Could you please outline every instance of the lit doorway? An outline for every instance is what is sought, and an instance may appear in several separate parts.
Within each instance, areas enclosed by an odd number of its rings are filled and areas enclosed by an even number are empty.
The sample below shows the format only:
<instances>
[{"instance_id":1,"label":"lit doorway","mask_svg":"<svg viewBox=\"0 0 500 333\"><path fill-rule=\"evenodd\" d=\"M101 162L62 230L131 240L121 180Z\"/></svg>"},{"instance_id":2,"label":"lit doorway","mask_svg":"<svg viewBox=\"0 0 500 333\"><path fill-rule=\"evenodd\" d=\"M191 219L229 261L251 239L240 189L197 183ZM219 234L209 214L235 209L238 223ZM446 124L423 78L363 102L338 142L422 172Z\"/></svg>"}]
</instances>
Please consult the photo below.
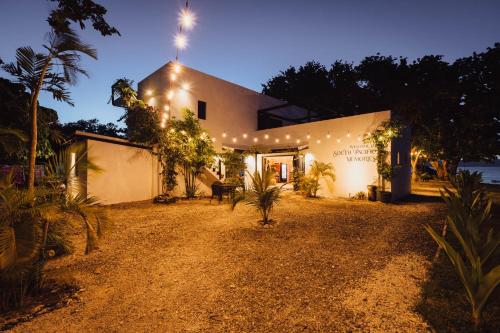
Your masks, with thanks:
<instances>
[{"instance_id":1,"label":"lit doorway","mask_svg":"<svg viewBox=\"0 0 500 333\"><path fill-rule=\"evenodd\" d=\"M274 154L267 154L262 156L262 171L269 170L273 173L273 183L278 184L289 183L293 181L293 174L294 170L298 169L304 171L304 164L302 155L297 154L283 153L278 153Z\"/></svg>"}]
</instances>

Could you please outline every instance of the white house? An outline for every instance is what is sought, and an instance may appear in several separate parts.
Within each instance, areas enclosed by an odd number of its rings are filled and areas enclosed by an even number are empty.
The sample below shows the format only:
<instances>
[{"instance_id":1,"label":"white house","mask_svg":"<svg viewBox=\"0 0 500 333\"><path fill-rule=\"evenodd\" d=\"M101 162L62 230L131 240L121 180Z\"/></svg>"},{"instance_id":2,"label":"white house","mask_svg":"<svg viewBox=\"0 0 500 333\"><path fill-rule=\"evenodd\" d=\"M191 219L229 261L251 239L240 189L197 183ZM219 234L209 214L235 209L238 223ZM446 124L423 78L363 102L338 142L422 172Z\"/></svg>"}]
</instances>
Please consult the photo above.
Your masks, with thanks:
<instances>
[{"instance_id":1,"label":"white house","mask_svg":"<svg viewBox=\"0 0 500 333\"><path fill-rule=\"evenodd\" d=\"M390 110L340 118L322 120L319 116L307 110L179 64L169 62L139 82L139 96L163 114L163 119L182 117L181 110L187 108L194 112L213 140L217 152L226 149L246 150L257 145L266 148L267 154L256 154L246 158L247 169L251 173L268 169L274 170L277 183L290 181L293 170L298 168L307 173L313 160L332 163L336 176L333 186L322 184L320 195L331 197L349 197L361 191L366 192L367 185L376 184L377 176L374 147L363 143L362 138L384 121L392 118ZM162 191L158 165L148 149L126 141L79 133L80 140L86 140L90 155L95 163L103 166L104 174L86 175L88 192L102 198L104 202L111 203L151 199ZM410 146L409 132L405 130L402 137L391 141L391 164L399 167L390 183L393 201L410 194L411 189ZM224 167L219 162L200 185L205 193L210 194L210 183L224 175Z\"/></svg>"}]
</instances>

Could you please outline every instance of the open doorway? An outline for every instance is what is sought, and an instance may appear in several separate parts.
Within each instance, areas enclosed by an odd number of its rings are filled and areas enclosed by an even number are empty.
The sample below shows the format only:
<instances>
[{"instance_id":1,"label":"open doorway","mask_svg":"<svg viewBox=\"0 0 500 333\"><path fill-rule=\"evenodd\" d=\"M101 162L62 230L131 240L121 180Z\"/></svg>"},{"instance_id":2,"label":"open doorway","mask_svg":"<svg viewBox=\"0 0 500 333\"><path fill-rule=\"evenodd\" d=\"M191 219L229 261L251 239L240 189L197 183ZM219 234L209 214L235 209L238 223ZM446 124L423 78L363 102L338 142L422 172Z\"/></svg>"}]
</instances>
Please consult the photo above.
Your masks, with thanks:
<instances>
[{"instance_id":1,"label":"open doorway","mask_svg":"<svg viewBox=\"0 0 500 333\"><path fill-rule=\"evenodd\" d=\"M276 184L289 183L293 181L293 174L294 170L298 169L303 171L303 163L301 155L287 153L289 154L267 154L262 157L262 171L269 170L273 173L273 177Z\"/></svg>"}]
</instances>

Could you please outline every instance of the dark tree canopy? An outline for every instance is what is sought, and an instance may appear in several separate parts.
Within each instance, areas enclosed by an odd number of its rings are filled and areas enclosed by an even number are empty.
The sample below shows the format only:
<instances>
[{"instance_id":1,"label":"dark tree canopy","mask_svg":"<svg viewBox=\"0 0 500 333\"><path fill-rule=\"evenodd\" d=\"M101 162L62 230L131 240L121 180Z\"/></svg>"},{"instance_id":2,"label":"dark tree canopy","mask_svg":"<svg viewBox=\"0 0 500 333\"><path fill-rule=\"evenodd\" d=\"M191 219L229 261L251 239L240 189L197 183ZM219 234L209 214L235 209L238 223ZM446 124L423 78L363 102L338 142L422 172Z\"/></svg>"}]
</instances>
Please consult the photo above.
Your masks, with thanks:
<instances>
[{"instance_id":1,"label":"dark tree canopy","mask_svg":"<svg viewBox=\"0 0 500 333\"><path fill-rule=\"evenodd\" d=\"M57 8L51 11L47 20L50 26L57 32L69 32L71 22L78 23L82 30L86 28L86 21L90 20L94 29L99 32L104 36L110 36L114 34L120 35L119 31L114 27L109 25L106 21L104 17L107 12L107 9L91 0L49 0L53 2L57 2Z\"/></svg>"},{"instance_id":2,"label":"dark tree canopy","mask_svg":"<svg viewBox=\"0 0 500 333\"><path fill-rule=\"evenodd\" d=\"M115 124L110 122L106 124L100 123L99 120L94 118L89 120L79 120L75 122L71 122L60 125L60 130L65 136L70 137L74 134L75 131L82 131L102 135L122 138L126 136L124 135L125 129L120 128Z\"/></svg>"}]
</instances>

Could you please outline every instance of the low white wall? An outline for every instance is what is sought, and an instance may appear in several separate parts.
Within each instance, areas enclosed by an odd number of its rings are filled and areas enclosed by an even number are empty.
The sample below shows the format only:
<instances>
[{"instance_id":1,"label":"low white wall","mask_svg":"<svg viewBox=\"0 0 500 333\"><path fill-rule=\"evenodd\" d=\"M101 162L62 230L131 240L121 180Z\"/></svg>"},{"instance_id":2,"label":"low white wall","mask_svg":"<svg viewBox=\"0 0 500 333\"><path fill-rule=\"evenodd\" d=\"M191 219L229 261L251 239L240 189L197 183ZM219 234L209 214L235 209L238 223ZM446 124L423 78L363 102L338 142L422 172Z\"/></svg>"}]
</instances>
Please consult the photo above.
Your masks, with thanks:
<instances>
[{"instance_id":1,"label":"low white wall","mask_svg":"<svg viewBox=\"0 0 500 333\"><path fill-rule=\"evenodd\" d=\"M156 196L159 192L159 174L157 158L151 154L149 150L120 144L99 141L87 139L88 158L102 169L101 173L88 170L87 175L86 188L87 194L95 196L104 204L147 200Z\"/></svg>"}]
</instances>

